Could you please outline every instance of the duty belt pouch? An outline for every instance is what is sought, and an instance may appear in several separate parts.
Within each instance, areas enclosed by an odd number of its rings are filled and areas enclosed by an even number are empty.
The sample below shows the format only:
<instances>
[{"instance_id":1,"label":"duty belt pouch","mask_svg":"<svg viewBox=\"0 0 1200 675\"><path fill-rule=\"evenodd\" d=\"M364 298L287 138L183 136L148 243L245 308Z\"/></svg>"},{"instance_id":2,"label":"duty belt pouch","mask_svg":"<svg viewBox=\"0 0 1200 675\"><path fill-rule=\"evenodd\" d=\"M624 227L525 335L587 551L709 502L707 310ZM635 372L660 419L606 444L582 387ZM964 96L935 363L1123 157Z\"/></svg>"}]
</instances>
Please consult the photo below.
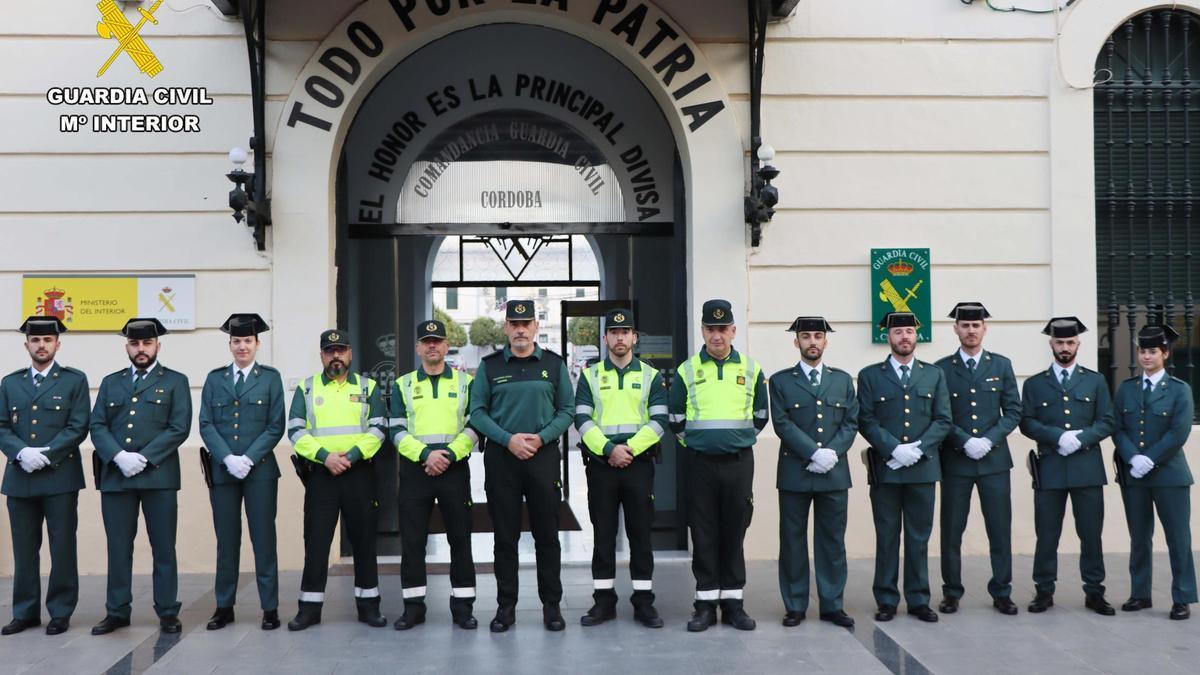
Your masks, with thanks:
<instances>
[{"instance_id":1,"label":"duty belt pouch","mask_svg":"<svg viewBox=\"0 0 1200 675\"><path fill-rule=\"evenodd\" d=\"M307 484L308 480L314 469L315 465L311 462L293 453L290 458L297 475L303 484Z\"/></svg>"},{"instance_id":2,"label":"duty belt pouch","mask_svg":"<svg viewBox=\"0 0 1200 675\"><path fill-rule=\"evenodd\" d=\"M587 467L591 459L591 452L582 441L577 443L577 447L580 451L581 460L584 467Z\"/></svg>"},{"instance_id":3,"label":"duty belt pouch","mask_svg":"<svg viewBox=\"0 0 1200 675\"><path fill-rule=\"evenodd\" d=\"M870 448L866 448L861 453L861 459L867 471L868 485L875 485L878 481L877 472Z\"/></svg>"},{"instance_id":4,"label":"duty belt pouch","mask_svg":"<svg viewBox=\"0 0 1200 675\"><path fill-rule=\"evenodd\" d=\"M92 455L92 468L93 480L95 489L100 490L101 486L101 473L102 461L98 451L94 451Z\"/></svg>"},{"instance_id":5,"label":"duty belt pouch","mask_svg":"<svg viewBox=\"0 0 1200 675\"><path fill-rule=\"evenodd\" d=\"M200 449L199 454L202 472L206 486L211 490L213 487L213 478L211 474L212 463L212 458L211 454L203 445Z\"/></svg>"},{"instance_id":6,"label":"duty belt pouch","mask_svg":"<svg viewBox=\"0 0 1200 675\"><path fill-rule=\"evenodd\" d=\"M1114 480L1119 486L1124 487L1129 486L1129 478L1126 465L1117 451L1115 449L1112 457L1114 468Z\"/></svg>"},{"instance_id":7,"label":"duty belt pouch","mask_svg":"<svg viewBox=\"0 0 1200 675\"><path fill-rule=\"evenodd\" d=\"M663 460L662 455L662 448L661 443L656 443L646 452L650 453L652 460L655 464L661 464Z\"/></svg>"},{"instance_id":8,"label":"duty belt pouch","mask_svg":"<svg viewBox=\"0 0 1200 675\"><path fill-rule=\"evenodd\" d=\"M1031 449L1027 456L1026 465L1032 480L1032 485L1034 489L1040 489L1041 485L1040 472L1040 458L1036 449Z\"/></svg>"}]
</instances>

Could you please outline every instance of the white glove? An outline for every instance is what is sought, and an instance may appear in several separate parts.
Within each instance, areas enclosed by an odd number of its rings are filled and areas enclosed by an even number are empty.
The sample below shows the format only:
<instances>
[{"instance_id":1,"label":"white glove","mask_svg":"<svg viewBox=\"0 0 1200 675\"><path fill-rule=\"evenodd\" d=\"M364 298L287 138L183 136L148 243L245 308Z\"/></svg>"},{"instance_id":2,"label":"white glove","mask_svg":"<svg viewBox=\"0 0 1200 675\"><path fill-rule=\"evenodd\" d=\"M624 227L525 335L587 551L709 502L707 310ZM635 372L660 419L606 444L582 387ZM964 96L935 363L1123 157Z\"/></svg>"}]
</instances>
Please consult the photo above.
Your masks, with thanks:
<instances>
[{"instance_id":1,"label":"white glove","mask_svg":"<svg viewBox=\"0 0 1200 675\"><path fill-rule=\"evenodd\" d=\"M17 454L17 460L23 470L28 473L32 473L49 465L50 463L49 459L45 457L43 452L49 448L41 448L25 447Z\"/></svg>"},{"instance_id":2,"label":"white glove","mask_svg":"<svg viewBox=\"0 0 1200 675\"><path fill-rule=\"evenodd\" d=\"M899 462L895 459L890 459L885 463L890 469L895 470L899 470L905 466Z\"/></svg>"},{"instance_id":3,"label":"white glove","mask_svg":"<svg viewBox=\"0 0 1200 675\"><path fill-rule=\"evenodd\" d=\"M1081 432L1081 430L1066 431L1059 437L1057 452L1064 457L1069 455L1080 449L1081 444L1077 437Z\"/></svg>"},{"instance_id":4,"label":"white glove","mask_svg":"<svg viewBox=\"0 0 1200 675\"><path fill-rule=\"evenodd\" d=\"M825 473L831 470L838 463L839 459L836 451L828 448L819 448L812 456L810 466L815 463L821 469L818 473Z\"/></svg>"},{"instance_id":5,"label":"white glove","mask_svg":"<svg viewBox=\"0 0 1200 675\"><path fill-rule=\"evenodd\" d=\"M817 474L823 474L827 473L829 469L825 468L822 464L818 463L815 459L810 461L806 468L807 471Z\"/></svg>"},{"instance_id":6,"label":"white glove","mask_svg":"<svg viewBox=\"0 0 1200 675\"><path fill-rule=\"evenodd\" d=\"M919 461L922 456L922 452L918 448L922 441L918 441L911 443L906 443L898 445L893 452L891 458L899 462L902 466L907 467L911 466Z\"/></svg>"},{"instance_id":7,"label":"white glove","mask_svg":"<svg viewBox=\"0 0 1200 675\"><path fill-rule=\"evenodd\" d=\"M993 444L989 439L973 437L966 442L963 447L964 453L973 460L978 460L985 456L992 448Z\"/></svg>"},{"instance_id":8,"label":"white glove","mask_svg":"<svg viewBox=\"0 0 1200 675\"><path fill-rule=\"evenodd\" d=\"M1155 463L1147 456L1140 454L1134 456L1129 463L1131 468L1130 473L1132 477L1140 479L1155 467Z\"/></svg>"},{"instance_id":9,"label":"white glove","mask_svg":"<svg viewBox=\"0 0 1200 675\"><path fill-rule=\"evenodd\" d=\"M126 478L130 478L142 472L149 462L142 454L125 451L121 451L116 454L113 460Z\"/></svg>"},{"instance_id":10,"label":"white glove","mask_svg":"<svg viewBox=\"0 0 1200 675\"><path fill-rule=\"evenodd\" d=\"M222 461L230 474L240 480L246 477L254 466L254 462L245 456L230 454Z\"/></svg>"}]
</instances>

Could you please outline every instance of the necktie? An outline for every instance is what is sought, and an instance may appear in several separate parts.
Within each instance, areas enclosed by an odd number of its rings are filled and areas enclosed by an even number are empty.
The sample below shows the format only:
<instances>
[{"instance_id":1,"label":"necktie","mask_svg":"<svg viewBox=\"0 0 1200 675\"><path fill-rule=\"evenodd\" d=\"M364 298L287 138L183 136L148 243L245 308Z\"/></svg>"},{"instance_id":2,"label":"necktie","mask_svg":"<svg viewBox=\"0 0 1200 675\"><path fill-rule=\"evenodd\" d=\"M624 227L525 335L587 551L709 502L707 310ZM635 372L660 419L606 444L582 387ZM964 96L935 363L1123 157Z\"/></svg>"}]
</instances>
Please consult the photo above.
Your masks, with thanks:
<instances>
[{"instance_id":1,"label":"necktie","mask_svg":"<svg viewBox=\"0 0 1200 675\"><path fill-rule=\"evenodd\" d=\"M973 373L976 366L976 362L974 358L968 358L966 362L967 367L969 372Z\"/></svg>"},{"instance_id":2,"label":"necktie","mask_svg":"<svg viewBox=\"0 0 1200 675\"><path fill-rule=\"evenodd\" d=\"M907 387L909 380L909 366L905 365L901 365L900 368L901 374L900 381L903 386Z\"/></svg>"},{"instance_id":3,"label":"necktie","mask_svg":"<svg viewBox=\"0 0 1200 675\"><path fill-rule=\"evenodd\" d=\"M1061 386L1065 389L1068 383L1069 377L1069 371L1064 369L1061 373Z\"/></svg>"},{"instance_id":4,"label":"necktie","mask_svg":"<svg viewBox=\"0 0 1200 675\"><path fill-rule=\"evenodd\" d=\"M234 388L236 393L240 395L242 391L244 384L244 373L240 369L237 373L237 375Z\"/></svg>"},{"instance_id":5,"label":"necktie","mask_svg":"<svg viewBox=\"0 0 1200 675\"><path fill-rule=\"evenodd\" d=\"M817 369L812 369L809 373L810 384L815 388L819 385L819 377Z\"/></svg>"},{"instance_id":6,"label":"necktie","mask_svg":"<svg viewBox=\"0 0 1200 675\"><path fill-rule=\"evenodd\" d=\"M42 373L34 374L33 381L35 388L40 387L45 377Z\"/></svg>"},{"instance_id":7,"label":"necktie","mask_svg":"<svg viewBox=\"0 0 1200 675\"><path fill-rule=\"evenodd\" d=\"M146 375L147 371L144 369L136 369L134 377L134 384L137 385Z\"/></svg>"},{"instance_id":8,"label":"necktie","mask_svg":"<svg viewBox=\"0 0 1200 675\"><path fill-rule=\"evenodd\" d=\"M1142 392L1142 402L1144 408L1148 402L1151 393L1153 388L1152 381L1148 378L1144 378L1144 388Z\"/></svg>"}]
</instances>

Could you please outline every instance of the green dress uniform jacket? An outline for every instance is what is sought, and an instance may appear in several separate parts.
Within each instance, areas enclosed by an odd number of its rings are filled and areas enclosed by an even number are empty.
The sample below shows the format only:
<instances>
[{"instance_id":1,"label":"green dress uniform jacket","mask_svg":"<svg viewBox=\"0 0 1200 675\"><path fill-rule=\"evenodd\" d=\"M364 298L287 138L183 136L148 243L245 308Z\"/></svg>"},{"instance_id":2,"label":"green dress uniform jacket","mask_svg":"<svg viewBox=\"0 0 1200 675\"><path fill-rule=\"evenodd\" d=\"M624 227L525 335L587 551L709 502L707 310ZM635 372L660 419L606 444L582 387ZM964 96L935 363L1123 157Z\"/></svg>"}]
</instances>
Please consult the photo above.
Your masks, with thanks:
<instances>
[{"instance_id":1,"label":"green dress uniform jacket","mask_svg":"<svg viewBox=\"0 0 1200 675\"><path fill-rule=\"evenodd\" d=\"M1077 365L1064 390L1052 368L1029 377L1024 384L1022 395L1023 416L1020 427L1023 434L1036 441L1039 458L1040 485L1042 489L1062 489L1106 485L1107 478L1099 442L1113 433L1114 421L1108 384L1100 374ZM1078 437L1081 448L1065 458L1057 453L1059 438L1068 430L1083 430Z\"/></svg>"},{"instance_id":2,"label":"green dress uniform jacket","mask_svg":"<svg viewBox=\"0 0 1200 675\"><path fill-rule=\"evenodd\" d=\"M34 388L29 366L14 372L0 380L0 448L8 459L0 492L11 497L35 497L83 490L85 485L79 446L87 436L90 406L90 393L86 376L80 371L54 363L40 387ZM21 469L16 460L17 455L24 447L50 447L45 454L51 465L30 474Z\"/></svg>"},{"instance_id":3,"label":"green dress uniform jacket","mask_svg":"<svg viewBox=\"0 0 1200 675\"><path fill-rule=\"evenodd\" d=\"M974 372L968 370L957 352L938 361L936 365L945 372L950 398L953 423L940 450L943 474L961 476L981 476L1008 471L1013 465L1007 438L1019 425L1022 414L1021 401L1010 359L985 350L980 353ZM973 460L962 452L964 444L973 437L987 438L994 446L981 460Z\"/></svg>"},{"instance_id":4,"label":"green dress uniform jacket","mask_svg":"<svg viewBox=\"0 0 1200 675\"><path fill-rule=\"evenodd\" d=\"M214 485L277 479L281 474L274 452L284 433L285 425L283 385L279 370L255 362L239 394L235 392L233 366L227 365L210 371L203 386L199 416L200 435L211 455L210 475ZM256 465L242 482L232 476L222 462L230 454L243 455L254 461Z\"/></svg>"},{"instance_id":5,"label":"green dress uniform jacket","mask_svg":"<svg viewBox=\"0 0 1200 675\"><path fill-rule=\"evenodd\" d=\"M178 448L189 436L192 417L192 406L188 378L181 373L157 364L137 385L133 385L129 367L106 376L102 381L91 416L91 437L101 461L99 488L102 492L155 489L179 490L181 486ZM145 470L131 478L126 478L112 460L121 451L141 453L149 462Z\"/></svg>"},{"instance_id":6,"label":"green dress uniform jacket","mask_svg":"<svg viewBox=\"0 0 1200 675\"><path fill-rule=\"evenodd\" d=\"M795 492L817 492L845 490L852 486L847 454L858 433L859 406L851 376L846 371L822 365L819 386L814 390L799 364L791 368L776 372L769 380L771 419L781 444L777 468L777 489ZM813 454L820 447L836 450L840 460L828 473L818 474L806 470Z\"/></svg>"},{"instance_id":7,"label":"green dress uniform jacket","mask_svg":"<svg viewBox=\"0 0 1200 675\"><path fill-rule=\"evenodd\" d=\"M945 376L940 368L913 358L907 390L900 382L888 358L880 364L867 366L858 375L859 431L872 447L868 456L873 465L878 484L932 483L941 479L939 447L952 429L951 405ZM924 455L915 465L898 469L888 468L887 463L897 445L919 441L921 445L917 448Z\"/></svg>"}]
</instances>

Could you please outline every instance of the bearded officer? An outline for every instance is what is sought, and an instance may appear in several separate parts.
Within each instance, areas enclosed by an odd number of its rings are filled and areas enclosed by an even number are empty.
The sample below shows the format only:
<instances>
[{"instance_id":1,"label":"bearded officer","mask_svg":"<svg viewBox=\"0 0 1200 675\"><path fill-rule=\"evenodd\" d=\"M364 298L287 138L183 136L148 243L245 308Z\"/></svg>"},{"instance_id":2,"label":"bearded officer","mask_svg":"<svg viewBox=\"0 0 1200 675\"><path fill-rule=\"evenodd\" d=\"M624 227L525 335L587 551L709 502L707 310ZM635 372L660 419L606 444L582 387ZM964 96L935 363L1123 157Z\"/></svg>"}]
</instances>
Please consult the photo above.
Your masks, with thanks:
<instances>
[{"instance_id":1,"label":"bearded officer","mask_svg":"<svg viewBox=\"0 0 1200 675\"><path fill-rule=\"evenodd\" d=\"M1020 427L1023 434L1037 442L1035 468L1038 479L1034 492L1036 542L1033 570L1036 594L1028 609L1032 613L1041 613L1052 607L1057 575L1057 552L1067 500L1071 501L1076 530L1080 539L1080 568L1086 607L1101 615L1110 616L1116 612L1104 597L1105 571L1101 539L1104 511L1103 486L1108 483L1099 442L1113 433L1114 423L1109 387L1103 376L1076 363L1081 334L1088 329L1074 316L1052 318L1042 331L1048 336L1054 362L1050 368L1026 379L1022 392L1023 415Z\"/></svg>"},{"instance_id":2,"label":"bearded officer","mask_svg":"<svg viewBox=\"0 0 1200 675\"><path fill-rule=\"evenodd\" d=\"M904 596L909 614L925 622L938 622L938 614L929 606L928 543L933 525L936 482L942 477L938 449L952 426L949 394L942 369L914 358L920 324L914 314L907 312L890 312L879 322L886 331L891 353L883 363L864 367L858 374L860 413L858 428L871 447L866 456L876 477L870 491L877 540L873 591L878 606L875 621L892 621L900 598L898 583L901 529L904 541Z\"/></svg>"},{"instance_id":3,"label":"bearded officer","mask_svg":"<svg viewBox=\"0 0 1200 675\"><path fill-rule=\"evenodd\" d=\"M40 625L40 555L43 521L48 532L51 563L45 606L50 617L45 633L52 636L66 631L78 599L78 583L76 537L78 522L78 492L85 487L79 446L87 435L90 406L88 382L83 372L59 364L56 360L61 334L68 330L58 318L30 316L19 328L32 363L0 380L0 448L9 460L0 490L7 498L13 547L13 620L0 630L0 634L9 635Z\"/></svg>"},{"instance_id":4,"label":"bearded officer","mask_svg":"<svg viewBox=\"0 0 1200 675\"><path fill-rule=\"evenodd\" d=\"M659 371L632 355L637 339L632 311L620 308L606 313L604 338L609 356L586 369L580 376L576 392L575 425L586 448L584 455L587 479L589 514L595 530L592 564L594 606L580 619L583 626L594 626L616 617L617 594L615 590L616 544L620 514L623 510L630 551L630 573L633 592L631 598L635 619L647 627L658 628L664 624L653 604L652 580L654 561L650 535L654 513L654 453L668 425L667 391Z\"/></svg>"},{"instance_id":5,"label":"bearded officer","mask_svg":"<svg viewBox=\"0 0 1200 675\"><path fill-rule=\"evenodd\" d=\"M340 515L354 556L354 594L358 621L377 628L388 624L381 612L376 551L377 521L376 479L373 459L385 438L384 406L375 380L350 371L353 357L350 336L344 331L333 329L322 332L319 342L322 371L299 383L291 404L287 422L289 438L306 474L304 504L304 560L297 616L287 624L289 631L299 631L320 623L328 574L328 556Z\"/></svg>"},{"instance_id":6,"label":"bearded officer","mask_svg":"<svg viewBox=\"0 0 1200 675\"><path fill-rule=\"evenodd\" d=\"M845 537L851 479L846 456L857 435L859 406L850 374L822 363L828 334L834 330L822 316L798 317L789 328L802 358L796 365L773 375L769 381L772 424L781 441L777 472L780 516L779 584L786 612L782 625L789 627L799 625L805 618L809 600L808 524L810 508L814 515L814 551L820 619L848 629L855 621L843 610L843 594L847 577Z\"/></svg>"},{"instance_id":7,"label":"bearded officer","mask_svg":"<svg viewBox=\"0 0 1200 675\"><path fill-rule=\"evenodd\" d=\"M243 503L254 553L257 585L263 615L261 626L264 630L278 629L278 578L275 523L280 472L273 452L282 437L285 426L282 378L277 370L256 361L260 334L270 329L258 314L232 314L220 328L229 336L228 344L234 362L210 371L203 386L198 428L206 447L210 485L209 493L217 542L217 565L215 582L216 610L205 628L215 631L234 621L234 607L239 576Z\"/></svg>"},{"instance_id":8,"label":"bearded officer","mask_svg":"<svg viewBox=\"0 0 1200 675\"><path fill-rule=\"evenodd\" d=\"M401 571L404 611L394 624L396 630L408 630L426 620L426 549L430 518L435 499L442 517L451 554L449 603L453 622L463 629L476 629L477 623L472 611L475 598L475 572L471 546L472 510L469 457L479 437L467 424L471 375L447 366L445 359L449 347L446 328L442 321L428 320L417 326L416 349L422 367L397 379L392 391L389 432L399 453L400 533L403 553Z\"/></svg>"},{"instance_id":9,"label":"bearded officer","mask_svg":"<svg viewBox=\"0 0 1200 675\"><path fill-rule=\"evenodd\" d=\"M1192 390L1186 382L1167 374L1165 366L1178 333L1168 325L1147 325L1138 332L1138 359L1143 371L1141 375L1125 380L1118 389L1115 400L1116 417L1114 438L1118 459L1118 474L1131 540L1129 567L1131 578L1131 597L1120 607L1124 612L1151 608L1152 550L1155 510L1161 522L1168 548L1172 578L1170 620L1184 620L1190 617L1189 603L1197 602L1196 579L1190 532L1190 490L1193 480L1183 447L1191 431L1194 408Z\"/></svg>"},{"instance_id":10,"label":"bearded officer","mask_svg":"<svg viewBox=\"0 0 1200 675\"><path fill-rule=\"evenodd\" d=\"M961 545L970 510L972 489L977 489L989 543L992 575L987 587L995 609L1006 616L1019 612L1012 600L1011 503L1010 469L1013 465L1006 438L1018 426L1021 416L1020 398L1011 362L1005 356L982 349L990 314L981 303L962 302L956 305L950 314L960 346L956 352L939 360L937 364L945 374L951 398L953 425L941 447L942 483L941 525L941 564L943 583L943 599L938 609L943 613L956 613L964 591L961 570Z\"/></svg>"},{"instance_id":11,"label":"bearded officer","mask_svg":"<svg viewBox=\"0 0 1200 675\"><path fill-rule=\"evenodd\" d=\"M189 435L193 413L188 377L159 364L160 337L168 331L157 318L135 318L128 321L120 333L126 338L126 353L132 365L103 378L92 413L90 429L100 476L101 505L108 545L108 582L105 618L92 628L92 635L103 635L130 624L134 541L137 532L139 508L144 515L153 558L153 602L163 633L179 633L182 629L178 616L181 605L177 598L178 580L175 545L178 518L177 493L180 488L179 447Z\"/></svg>"},{"instance_id":12,"label":"bearded officer","mask_svg":"<svg viewBox=\"0 0 1200 675\"><path fill-rule=\"evenodd\" d=\"M703 303L701 317L704 345L698 353L679 365L669 395L670 423L689 453L688 500L688 520L694 548L692 567L696 582L695 611L686 628L693 633L703 631L716 623L716 607L720 602L722 622L741 630L755 630L756 622L745 612L743 595L746 581L744 537L753 513L754 441L768 420L769 408L766 379L758 362L732 348L736 330L730 302L714 298Z\"/></svg>"}]
</instances>

